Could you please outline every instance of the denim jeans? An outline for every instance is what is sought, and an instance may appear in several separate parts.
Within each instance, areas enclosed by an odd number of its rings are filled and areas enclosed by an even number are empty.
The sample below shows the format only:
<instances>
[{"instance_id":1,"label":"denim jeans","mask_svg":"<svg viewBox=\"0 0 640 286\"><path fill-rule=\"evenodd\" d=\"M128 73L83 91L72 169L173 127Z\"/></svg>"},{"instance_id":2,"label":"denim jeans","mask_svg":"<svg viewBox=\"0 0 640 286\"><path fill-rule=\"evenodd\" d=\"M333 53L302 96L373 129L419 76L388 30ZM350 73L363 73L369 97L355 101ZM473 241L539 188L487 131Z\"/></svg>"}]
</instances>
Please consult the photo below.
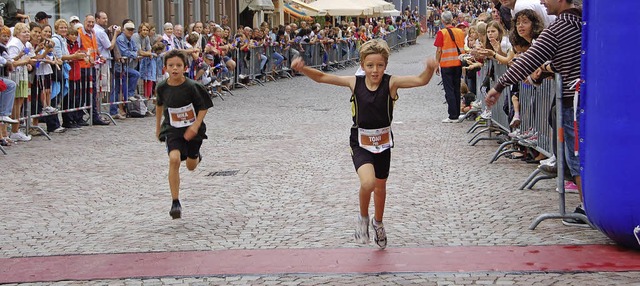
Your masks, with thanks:
<instances>
[{"instance_id":1,"label":"denim jeans","mask_svg":"<svg viewBox=\"0 0 640 286\"><path fill-rule=\"evenodd\" d=\"M461 65L456 67L451 67L441 68L441 74L444 88L445 92L445 97L448 107L448 118L454 120L458 120L460 113L461 98L460 89L462 70Z\"/></svg>"},{"instance_id":2,"label":"denim jeans","mask_svg":"<svg viewBox=\"0 0 640 286\"><path fill-rule=\"evenodd\" d=\"M137 83L140 77L140 73L134 69L127 68L124 74L116 70L114 83L114 87L110 95L110 102L115 102L119 101L119 95L121 88L123 95L123 100L127 101L130 96L134 96L137 85ZM110 107L110 114L114 115L118 113L118 105L112 104Z\"/></svg>"},{"instance_id":3,"label":"denim jeans","mask_svg":"<svg viewBox=\"0 0 640 286\"><path fill-rule=\"evenodd\" d=\"M566 162L572 176L580 176L580 164L579 157L575 155L575 139L577 135L578 130L574 128L574 122L573 118L574 114L574 110L573 106L569 107L562 107L563 125L564 135L565 145L564 149ZM580 121L580 113L578 112L577 120Z\"/></svg>"},{"instance_id":4,"label":"denim jeans","mask_svg":"<svg viewBox=\"0 0 640 286\"><path fill-rule=\"evenodd\" d=\"M16 83L8 78L0 78L4 82L8 89L0 93L0 116L11 116L13 106L15 97L16 87Z\"/></svg>"},{"instance_id":5,"label":"denim jeans","mask_svg":"<svg viewBox=\"0 0 640 286\"><path fill-rule=\"evenodd\" d=\"M274 65L276 67L277 67L281 64L284 59L284 58L280 53L274 52L272 55L275 60Z\"/></svg>"}]
</instances>

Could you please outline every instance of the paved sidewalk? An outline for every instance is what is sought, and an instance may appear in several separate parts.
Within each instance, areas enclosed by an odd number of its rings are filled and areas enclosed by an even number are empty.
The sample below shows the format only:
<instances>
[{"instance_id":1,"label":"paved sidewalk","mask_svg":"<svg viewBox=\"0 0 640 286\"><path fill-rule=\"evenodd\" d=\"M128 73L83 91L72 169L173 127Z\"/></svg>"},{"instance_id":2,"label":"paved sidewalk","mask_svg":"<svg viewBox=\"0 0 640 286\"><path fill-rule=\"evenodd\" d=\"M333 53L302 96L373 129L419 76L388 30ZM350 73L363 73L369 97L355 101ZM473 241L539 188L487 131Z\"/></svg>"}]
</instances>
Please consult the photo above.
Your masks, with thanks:
<instances>
[{"instance_id":1,"label":"paved sidewalk","mask_svg":"<svg viewBox=\"0 0 640 286\"><path fill-rule=\"evenodd\" d=\"M99 126L52 135L52 142L42 137L8 148L9 155L0 157L0 168L5 170L3 187L0 193L3 209L0 213L0 274L8 258L85 254L156 253L187 251L306 249L336 251L358 249L377 251L374 242L365 247L354 243L353 223L357 213L357 179L349 156L348 141L350 118L349 89L314 83L304 76L233 91L224 101L216 99L206 119L209 138L202 146L203 162L194 173L182 168L181 200L183 205L183 219L171 220L168 214L171 203L167 180L167 158L164 146L154 139L155 118L118 120L118 126ZM487 246L496 247L578 245L611 245L611 241L597 230L562 226L559 220L546 220L531 232L529 225L538 214L557 211L557 196L553 181L539 182L534 190L520 191L516 189L536 166L518 160L502 159L493 164L487 164L498 144L486 140L473 147L466 144L471 135L465 133L471 123L441 124L447 110L439 77L434 77L429 86L399 91L393 126L396 146L393 150L385 219L389 250ZM423 271L412 273L381 271L376 274L295 272L279 274L258 273L228 276L219 274L181 277L120 277L112 280L64 281L55 284L134 285L453 285L488 284L513 285L640 285L640 270L583 272L580 268L549 272L525 270L519 271L495 269L491 271ZM430 38L420 37L416 46L410 46L392 54L388 72L397 75L418 74L423 68L426 57L436 54ZM579 202L576 194L568 194L568 210ZM219 171L238 171L234 176L212 176ZM354 67L335 72L342 75L353 75ZM33 272L47 271L34 263ZM275 263L286 266L289 261L275 259Z\"/></svg>"}]
</instances>

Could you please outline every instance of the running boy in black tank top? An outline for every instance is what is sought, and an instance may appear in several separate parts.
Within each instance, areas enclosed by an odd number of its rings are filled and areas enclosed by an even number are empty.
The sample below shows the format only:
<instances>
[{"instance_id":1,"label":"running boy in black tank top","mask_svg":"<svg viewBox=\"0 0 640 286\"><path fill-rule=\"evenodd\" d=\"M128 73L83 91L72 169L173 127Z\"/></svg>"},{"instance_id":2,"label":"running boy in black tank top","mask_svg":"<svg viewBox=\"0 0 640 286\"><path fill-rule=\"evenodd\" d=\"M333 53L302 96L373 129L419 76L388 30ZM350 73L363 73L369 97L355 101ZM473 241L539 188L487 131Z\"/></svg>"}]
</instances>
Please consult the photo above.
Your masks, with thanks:
<instances>
[{"instance_id":1,"label":"running boy in black tank top","mask_svg":"<svg viewBox=\"0 0 640 286\"><path fill-rule=\"evenodd\" d=\"M365 244L369 243L369 218L368 211L372 191L374 195L375 218L370 221L374 229L374 239L380 248L384 249L387 244L386 235L382 221L386 196L386 182L389 174L390 160L390 149L393 145L393 137L391 131L391 125L394 101L398 99L397 92L398 88L409 88L427 85L438 65L434 58L428 59L426 69L418 76L393 76L385 74L390 50L386 42L379 40L372 40L362 45L360 49L361 68L365 71L365 76L338 76L324 73L318 70L306 67L302 58L296 58L291 65L292 69L300 72L317 82L349 87L352 93L351 99L353 123L351 130L350 142L353 163L360 181L359 197L360 213L356 222L355 237L357 242Z\"/></svg>"}]
</instances>

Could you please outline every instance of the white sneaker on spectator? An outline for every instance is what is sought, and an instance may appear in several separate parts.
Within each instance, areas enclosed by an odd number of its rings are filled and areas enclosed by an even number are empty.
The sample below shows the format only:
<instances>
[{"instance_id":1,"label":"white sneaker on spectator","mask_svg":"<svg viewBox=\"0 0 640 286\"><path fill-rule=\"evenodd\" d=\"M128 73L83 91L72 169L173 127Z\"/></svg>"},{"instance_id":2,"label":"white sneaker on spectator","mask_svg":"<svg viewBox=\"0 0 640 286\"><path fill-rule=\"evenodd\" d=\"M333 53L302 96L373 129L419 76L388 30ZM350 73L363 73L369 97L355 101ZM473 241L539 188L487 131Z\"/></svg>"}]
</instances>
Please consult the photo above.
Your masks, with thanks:
<instances>
[{"instance_id":1,"label":"white sneaker on spectator","mask_svg":"<svg viewBox=\"0 0 640 286\"><path fill-rule=\"evenodd\" d=\"M552 155L552 156L546 159L540 161L540 165L542 165L555 166L556 160L556 159L555 155Z\"/></svg>"},{"instance_id":2,"label":"white sneaker on spectator","mask_svg":"<svg viewBox=\"0 0 640 286\"><path fill-rule=\"evenodd\" d=\"M11 124L15 124L19 122L18 120L13 119L8 116L4 116L0 117L0 122L10 123Z\"/></svg>"},{"instance_id":3,"label":"white sneaker on spectator","mask_svg":"<svg viewBox=\"0 0 640 286\"><path fill-rule=\"evenodd\" d=\"M9 138L15 141L22 141L26 142L31 140L32 139L31 136L27 135L26 135L20 131L16 133L12 133Z\"/></svg>"},{"instance_id":4,"label":"white sneaker on spectator","mask_svg":"<svg viewBox=\"0 0 640 286\"><path fill-rule=\"evenodd\" d=\"M130 96L128 98L129 101L134 102L138 100L138 98L134 95Z\"/></svg>"},{"instance_id":5,"label":"white sneaker on spectator","mask_svg":"<svg viewBox=\"0 0 640 286\"><path fill-rule=\"evenodd\" d=\"M445 123L459 123L462 121L459 119L451 119L447 117L447 118L444 119L440 122Z\"/></svg>"},{"instance_id":6,"label":"white sneaker on spectator","mask_svg":"<svg viewBox=\"0 0 640 286\"><path fill-rule=\"evenodd\" d=\"M66 130L67 129L63 127L59 127L57 128L52 132L55 133L64 133Z\"/></svg>"},{"instance_id":7,"label":"white sneaker on spectator","mask_svg":"<svg viewBox=\"0 0 640 286\"><path fill-rule=\"evenodd\" d=\"M57 109L52 107L53 106L47 106L43 108L42 107L42 111L45 113L52 114L52 113L56 113L58 111Z\"/></svg>"},{"instance_id":8,"label":"white sneaker on spectator","mask_svg":"<svg viewBox=\"0 0 640 286\"><path fill-rule=\"evenodd\" d=\"M488 110L483 111L480 116L482 117L480 118L487 119L491 119L492 113L492 111L487 109Z\"/></svg>"}]
</instances>

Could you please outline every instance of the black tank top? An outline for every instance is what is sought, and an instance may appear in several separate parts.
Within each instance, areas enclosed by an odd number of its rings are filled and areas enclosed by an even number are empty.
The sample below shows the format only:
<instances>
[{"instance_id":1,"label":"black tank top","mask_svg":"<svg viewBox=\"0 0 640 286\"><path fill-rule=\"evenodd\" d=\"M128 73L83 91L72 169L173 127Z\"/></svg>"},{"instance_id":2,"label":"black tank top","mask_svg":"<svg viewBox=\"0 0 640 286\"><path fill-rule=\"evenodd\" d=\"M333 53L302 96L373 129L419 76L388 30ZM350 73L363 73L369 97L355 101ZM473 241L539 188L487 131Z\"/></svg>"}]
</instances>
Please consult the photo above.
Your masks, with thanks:
<instances>
[{"instance_id":1,"label":"black tank top","mask_svg":"<svg viewBox=\"0 0 640 286\"><path fill-rule=\"evenodd\" d=\"M375 91L368 90L365 81L365 76L356 76L356 81L354 91L351 98L353 124L352 128L376 129L390 126L393 118L393 112L394 100L391 98L389 84L391 76L384 73L381 83Z\"/></svg>"}]
</instances>

